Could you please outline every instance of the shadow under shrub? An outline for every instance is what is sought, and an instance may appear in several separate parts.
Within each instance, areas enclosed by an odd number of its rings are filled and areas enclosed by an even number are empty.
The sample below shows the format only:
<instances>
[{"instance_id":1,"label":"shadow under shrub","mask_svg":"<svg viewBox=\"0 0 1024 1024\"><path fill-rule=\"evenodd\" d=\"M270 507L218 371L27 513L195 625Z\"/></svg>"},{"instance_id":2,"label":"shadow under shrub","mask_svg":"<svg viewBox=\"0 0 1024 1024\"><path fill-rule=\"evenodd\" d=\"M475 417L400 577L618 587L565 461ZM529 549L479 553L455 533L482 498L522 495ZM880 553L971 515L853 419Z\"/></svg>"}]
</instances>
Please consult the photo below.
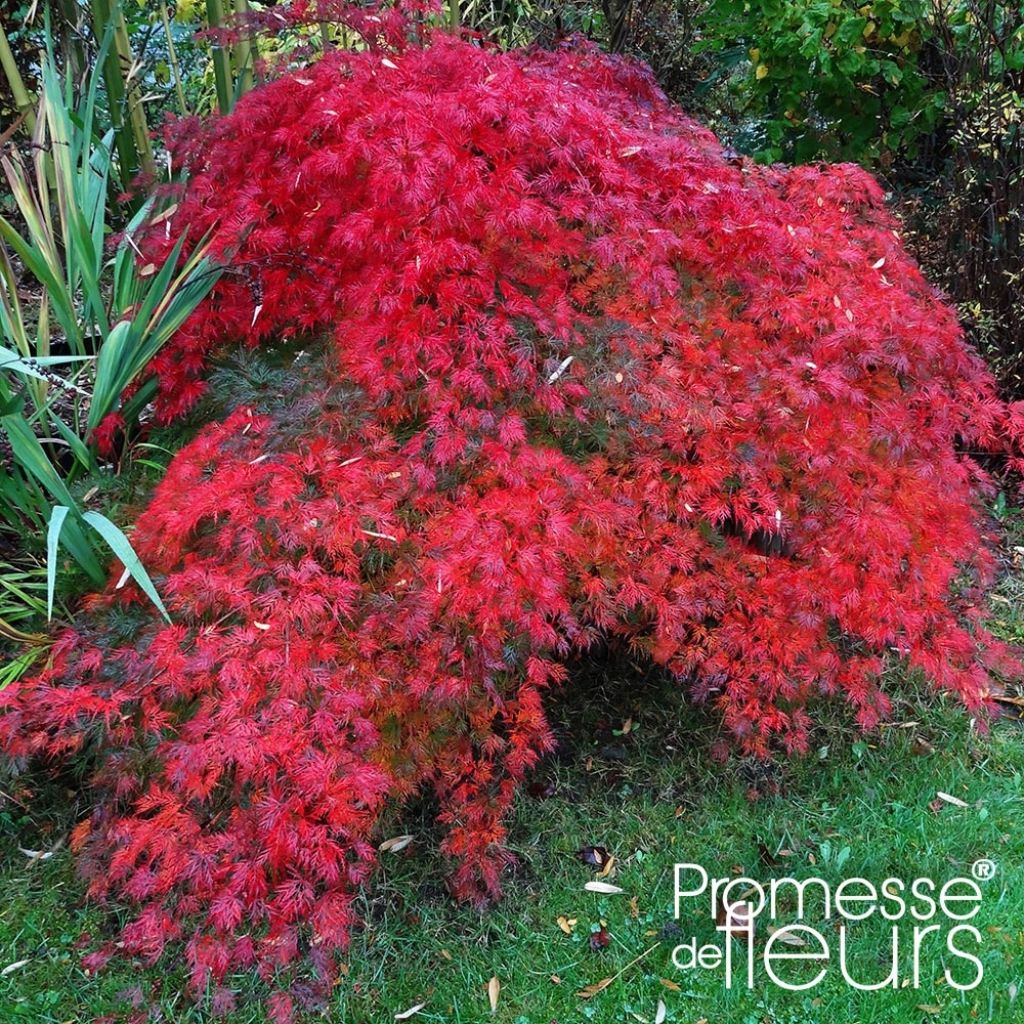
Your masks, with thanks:
<instances>
[{"instance_id":1,"label":"shadow under shrub","mask_svg":"<svg viewBox=\"0 0 1024 1024\"><path fill-rule=\"evenodd\" d=\"M246 95L231 116L179 133L177 155L190 163L190 186L175 217L234 263L204 308L156 360L162 418L178 416L201 394L208 360L227 344L276 345L282 338L326 335L327 355L302 361L285 388L208 426L174 458L132 538L173 615L162 624L131 585L96 596L55 644L48 670L0 693L0 741L13 763L88 757L96 808L72 835L91 893L137 904L121 948L152 960L183 939L197 991L249 965L286 986L284 969L303 955L326 980L353 924L352 900L406 799L428 788L437 796L456 896L480 901L498 894L505 817L520 782L552 742L542 696L565 676L564 660L610 637L670 672L697 698L709 701L745 753L804 749L818 697L840 693L868 728L888 710L879 670L892 650L975 710L986 704L990 668L1012 669L1012 656L984 630L980 595L993 570L981 505L988 478L967 450L1006 449L1021 427L945 306L906 256L875 181L853 166L771 169L724 156L714 137L667 104L642 68L581 46L504 54L441 36L428 43L335 54ZM128 638L117 627L131 604L145 620ZM287 1018L290 997L278 994L273 1012Z\"/></svg>"}]
</instances>

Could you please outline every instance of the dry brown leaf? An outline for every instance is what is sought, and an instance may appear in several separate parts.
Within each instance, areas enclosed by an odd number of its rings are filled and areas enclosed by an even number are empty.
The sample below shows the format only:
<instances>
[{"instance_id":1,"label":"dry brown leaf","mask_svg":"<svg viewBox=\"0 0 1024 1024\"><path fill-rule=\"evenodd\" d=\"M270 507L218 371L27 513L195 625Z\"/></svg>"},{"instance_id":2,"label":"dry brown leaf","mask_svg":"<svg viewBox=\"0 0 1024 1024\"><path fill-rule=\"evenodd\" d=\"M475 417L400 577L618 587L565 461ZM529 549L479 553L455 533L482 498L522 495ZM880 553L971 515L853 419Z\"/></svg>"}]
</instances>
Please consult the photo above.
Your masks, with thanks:
<instances>
[{"instance_id":1,"label":"dry brown leaf","mask_svg":"<svg viewBox=\"0 0 1024 1024\"><path fill-rule=\"evenodd\" d=\"M583 863L598 870L602 870L607 863L611 855L605 847L599 846L584 846L576 854Z\"/></svg>"},{"instance_id":2,"label":"dry brown leaf","mask_svg":"<svg viewBox=\"0 0 1024 1024\"><path fill-rule=\"evenodd\" d=\"M1007 694L993 694L991 698L998 702L1020 707L1024 707L1024 697L1005 695Z\"/></svg>"},{"instance_id":3,"label":"dry brown leaf","mask_svg":"<svg viewBox=\"0 0 1024 1024\"><path fill-rule=\"evenodd\" d=\"M577 918L570 919L561 914L557 919L557 924L561 931L571 936L577 923Z\"/></svg>"},{"instance_id":4,"label":"dry brown leaf","mask_svg":"<svg viewBox=\"0 0 1024 1024\"><path fill-rule=\"evenodd\" d=\"M49 850L42 851L23 848L19 846L19 851L32 862L46 861L52 858L55 852L59 850L63 845L66 837L62 835Z\"/></svg>"},{"instance_id":5,"label":"dry brown leaf","mask_svg":"<svg viewBox=\"0 0 1024 1024\"><path fill-rule=\"evenodd\" d=\"M597 881L586 882L584 888L589 891L601 894L620 894L625 891L619 887L609 883Z\"/></svg>"},{"instance_id":6,"label":"dry brown leaf","mask_svg":"<svg viewBox=\"0 0 1024 1024\"><path fill-rule=\"evenodd\" d=\"M610 855L606 861L604 867L597 873L596 877L599 879L607 878L615 866L616 860L615 855Z\"/></svg>"},{"instance_id":7,"label":"dry brown leaf","mask_svg":"<svg viewBox=\"0 0 1024 1024\"><path fill-rule=\"evenodd\" d=\"M788 945L800 947L806 946L806 941L799 935L791 931L789 926L780 927L769 925L768 932L773 935L778 935L778 941L782 942Z\"/></svg>"},{"instance_id":8,"label":"dry brown leaf","mask_svg":"<svg viewBox=\"0 0 1024 1024\"><path fill-rule=\"evenodd\" d=\"M677 983L670 979L664 978L659 978L661 985L667 989L674 992L680 992L681 988Z\"/></svg>"},{"instance_id":9,"label":"dry brown leaf","mask_svg":"<svg viewBox=\"0 0 1024 1024\"><path fill-rule=\"evenodd\" d=\"M27 858L31 861L42 861L50 859L53 855L53 851L38 851L19 847L19 851Z\"/></svg>"},{"instance_id":10,"label":"dry brown leaf","mask_svg":"<svg viewBox=\"0 0 1024 1024\"><path fill-rule=\"evenodd\" d=\"M577 996L582 999L589 999L596 995L611 985L614 979L611 977L608 977L588 986L577 992Z\"/></svg>"},{"instance_id":11,"label":"dry brown leaf","mask_svg":"<svg viewBox=\"0 0 1024 1024\"><path fill-rule=\"evenodd\" d=\"M178 208L178 203L173 203L150 220L150 224L155 225L163 222L171 218ZM312 84L311 82L306 84Z\"/></svg>"},{"instance_id":12,"label":"dry brown leaf","mask_svg":"<svg viewBox=\"0 0 1024 1024\"><path fill-rule=\"evenodd\" d=\"M719 908L716 918L717 925L726 929L727 934L742 941L747 941L753 934L755 925L752 910L752 905L748 902L739 902L730 904L722 904Z\"/></svg>"},{"instance_id":13,"label":"dry brown leaf","mask_svg":"<svg viewBox=\"0 0 1024 1024\"><path fill-rule=\"evenodd\" d=\"M419 1013L428 1004L424 1003L417 1004L404 1011L395 1014L393 1018L397 1021L406 1020Z\"/></svg>"},{"instance_id":14,"label":"dry brown leaf","mask_svg":"<svg viewBox=\"0 0 1024 1024\"><path fill-rule=\"evenodd\" d=\"M386 840L381 843L378 848L380 852L389 852L396 853L406 848L415 838L411 835L400 835Z\"/></svg>"},{"instance_id":15,"label":"dry brown leaf","mask_svg":"<svg viewBox=\"0 0 1024 1024\"><path fill-rule=\"evenodd\" d=\"M497 976L492 976L487 985L488 997L492 1015L496 1012L501 988L500 982Z\"/></svg>"},{"instance_id":16,"label":"dry brown leaf","mask_svg":"<svg viewBox=\"0 0 1024 1024\"><path fill-rule=\"evenodd\" d=\"M930 1015L940 1015L942 1008L938 1004L918 1004L916 1008L921 1011Z\"/></svg>"}]
</instances>

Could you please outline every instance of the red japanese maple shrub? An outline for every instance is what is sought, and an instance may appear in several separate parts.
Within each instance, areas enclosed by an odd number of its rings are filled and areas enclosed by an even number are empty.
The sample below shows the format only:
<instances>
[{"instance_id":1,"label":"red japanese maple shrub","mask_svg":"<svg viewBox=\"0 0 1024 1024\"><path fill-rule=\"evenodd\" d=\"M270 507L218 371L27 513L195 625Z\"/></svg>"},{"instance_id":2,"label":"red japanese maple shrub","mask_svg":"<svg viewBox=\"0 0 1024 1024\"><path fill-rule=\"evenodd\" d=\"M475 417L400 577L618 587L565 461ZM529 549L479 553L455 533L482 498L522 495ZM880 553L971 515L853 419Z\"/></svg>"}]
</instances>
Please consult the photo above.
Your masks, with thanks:
<instances>
[{"instance_id":1,"label":"red japanese maple shrub","mask_svg":"<svg viewBox=\"0 0 1024 1024\"><path fill-rule=\"evenodd\" d=\"M668 105L642 69L577 45L554 52L500 53L442 36L425 46L335 54L246 95L233 114L178 142L192 175L174 224L210 233L233 269L158 364L161 416L173 417L196 400L211 353L233 342L268 346L291 336L328 337L328 354L267 407L240 407L180 451L140 521L133 540L173 612L167 626L129 586L94 598L76 627L59 636L47 671L0 694L0 742L14 760L90 755L96 810L74 837L93 894L135 901L140 912L121 937L129 950L157 958L168 941L184 939L197 988L249 963L269 973L308 949L323 972L352 925L351 895L372 869L383 820L425 786L439 795L458 897L495 895L504 861L502 822L520 780L551 743L541 699L569 654L612 636L623 638L715 706L746 751L805 747L815 700L840 694L869 728L886 712L882 660L893 650L975 710L984 705L992 661L1010 659L982 626L979 596L993 569L979 505L987 475L968 451L998 448L1019 419L997 399L990 376L903 248L876 182L855 167L764 168L725 154L712 135Z\"/></svg>"}]
</instances>

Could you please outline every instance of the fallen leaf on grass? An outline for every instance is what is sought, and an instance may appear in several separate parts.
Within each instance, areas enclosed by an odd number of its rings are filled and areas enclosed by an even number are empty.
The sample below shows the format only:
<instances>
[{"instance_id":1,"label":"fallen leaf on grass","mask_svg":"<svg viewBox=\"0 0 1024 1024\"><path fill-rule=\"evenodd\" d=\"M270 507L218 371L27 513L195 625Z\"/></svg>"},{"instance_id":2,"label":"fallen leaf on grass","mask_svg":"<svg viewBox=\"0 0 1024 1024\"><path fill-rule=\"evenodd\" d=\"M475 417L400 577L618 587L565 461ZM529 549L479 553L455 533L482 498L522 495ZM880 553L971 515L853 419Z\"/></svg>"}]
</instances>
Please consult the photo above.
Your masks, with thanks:
<instances>
[{"instance_id":1,"label":"fallen leaf on grass","mask_svg":"<svg viewBox=\"0 0 1024 1024\"><path fill-rule=\"evenodd\" d=\"M578 920L575 918L570 919L561 914L557 919L557 924L561 931L567 935L572 935Z\"/></svg>"},{"instance_id":2,"label":"fallen leaf on grass","mask_svg":"<svg viewBox=\"0 0 1024 1024\"><path fill-rule=\"evenodd\" d=\"M806 941L797 934L791 931L789 926L780 927L769 925L768 932L773 935L778 935L778 940L788 945L800 947L806 946Z\"/></svg>"},{"instance_id":3,"label":"fallen leaf on grass","mask_svg":"<svg viewBox=\"0 0 1024 1024\"><path fill-rule=\"evenodd\" d=\"M968 808L969 804L965 801L957 797L939 790L936 795L939 800L954 806L961 808Z\"/></svg>"},{"instance_id":4,"label":"fallen leaf on grass","mask_svg":"<svg viewBox=\"0 0 1024 1024\"><path fill-rule=\"evenodd\" d=\"M37 851L19 847L19 852L20 852L31 861L40 861L50 859L53 855L53 851Z\"/></svg>"},{"instance_id":5,"label":"fallen leaf on grass","mask_svg":"<svg viewBox=\"0 0 1024 1024\"><path fill-rule=\"evenodd\" d=\"M18 850L32 862L49 860L63 845L66 837L61 836L49 850L42 851L23 848L19 846Z\"/></svg>"},{"instance_id":6,"label":"fallen leaf on grass","mask_svg":"<svg viewBox=\"0 0 1024 1024\"><path fill-rule=\"evenodd\" d=\"M918 1004L915 1008L930 1015L939 1015L942 1009L941 1006L934 1004Z\"/></svg>"},{"instance_id":7,"label":"fallen leaf on grass","mask_svg":"<svg viewBox=\"0 0 1024 1024\"><path fill-rule=\"evenodd\" d=\"M31 959L25 959L9 964L0 971L0 977L6 976L23 967L30 963Z\"/></svg>"},{"instance_id":8,"label":"fallen leaf on grass","mask_svg":"<svg viewBox=\"0 0 1024 1024\"><path fill-rule=\"evenodd\" d=\"M670 979L664 978L660 978L660 984L670 991L677 992L681 992L681 987L675 982Z\"/></svg>"},{"instance_id":9,"label":"fallen leaf on grass","mask_svg":"<svg viewBox=\"0 0 1024 1024\"><path fill-rule=\"evenodd\" d=\"M752 905L747 902L737 902L730 904L722 903L716 915L716 923L720 928L724 927L728 935L746 941L754 932L754 919L752 913Z\"/></svg>"},{"instance_id":10,"label":"fallen leaf on grass","mask_svg":"<svg viewBox=\"0 0 1024 1024\"><path fill-rule=\"evenodd\" d=\"M499 979L493 975L487 985L488 997L492 1014L496 1012L498 1003L501 986Z\"/></svg>"},{"instance_id":11,"label":"fallen leaf on grass","mask_svg":"<svg viewBox=\"0 0 1024 1024\"><path fill-rule=\"evenodd\" d=\"M589 999L596 995L611 985L614 979L611 977L607 977L578 991L577 996L582 999Z\"/></svg>"},{"instance_id":12,"label":"fallen leaf on grass","mask_svg":"<svg viewBox=\"0 0 1024 1024\"><path fill-rule=\"evenodd\" d=\"M586 882L584 888L589 891L601 894L621 894L625 891L619 887L609 883L597 881Z\"/></svg>"},{"instance_id":13,"label":"fallen leaf on grass","mask_svg":"<svg viewBox=\"0 0 1024 1024\"><path fill-rule=\"evenodd\" d=\"M380 844L378 848L380 852L388 852L397 853L404 849L411 844L414 838L412 835L402 835L387 839Z\"/></svg>"},{"instance_id":14,"label":"fallen leaf on grass","mask_svg":"<svg viewBox=\"0 0 1024 1024\"><path fill-rule=\"evenodd\" d=\"M1014 696L1003 694L992 694L992 699L997 702L1019 707L1024 707L1024 697Z\"/></svg>"},{"instance_id":15,"label":"fallen leaf on grass","mask_svg":"<svg viewBox=\"0 0 1024 1024\"><path fill-rule=\"evenodd\" d=\"M665 1003L660 999L657 1004L655 1019L655 1024L664 1024L667 1014L667 1009Z\"/></svg>"},{"instance_id":16,"label":"fallen leaf on grass","mask_svg":"<svg viewBox=\"0 0 1024 1024\"><path fill-rule=\"evenodd\" d=\"M598 872L596 877L600 879L607 878L615 866L616 858L612 855L610 855L602 869Z\"/></svg>"},{"instance_id":17,"label":"fallen leaf on grass","mask_svg":"<svg viewBox=\"0 0 1024 1024\"><path fill-rule=\"evenodd\" d=\"M424 1002L416 1005L400 1013L395 1013L394 1018L396 1021L405 1020L410 1018L424 1009L427 1004Z\"/></svg>"},{"instance_id":18,"label":"fallen leaf on grass","mask_svg":"<svg viewBox=\"0 0 1024 1024\"><path fill-rule=\"evenodd\" d=\"M600 870L604 869L609 860L613 859L606 848L599 846L584 846L576 853L580 860L585 864Z\"/></svg>"}]
</instances>

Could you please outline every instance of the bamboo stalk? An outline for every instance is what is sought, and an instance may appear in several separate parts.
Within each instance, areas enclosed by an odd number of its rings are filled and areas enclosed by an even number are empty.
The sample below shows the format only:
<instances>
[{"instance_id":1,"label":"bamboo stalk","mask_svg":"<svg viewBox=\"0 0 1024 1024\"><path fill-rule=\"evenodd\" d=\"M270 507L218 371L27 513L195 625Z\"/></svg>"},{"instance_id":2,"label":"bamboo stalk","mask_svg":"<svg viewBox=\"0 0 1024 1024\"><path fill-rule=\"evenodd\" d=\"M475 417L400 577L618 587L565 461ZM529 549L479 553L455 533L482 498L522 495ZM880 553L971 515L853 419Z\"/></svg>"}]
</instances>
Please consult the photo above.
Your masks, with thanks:
<instances>
[{"instance_id":1,"label":"bamboo stalk","mask_svg":"<svg viewBox=\"0 0 1024 1024\"><path fill-rule=\"evenodd\" d=\"M59 24L61 43L71 78L78 83L88 70L87 55L81 38L80 27L82 12L78 0L58 0L55 6L60 15Z\"/></svg>"},{"instance_id":2,"label":"bamboo stalk","mask_svg":"<svg viewBox=\"0 0 1024 1024\"><path fill-rule=\"evenodd\" d=\"M232 104L232 75L228 51L221 46L219 40L214 40L212 44L212 57L214 68L218 106L221 113L226 114L230 112ZM224 20L224 12L222 0L207 0L207 11L209 27L213 30L222 28Z\"/></svg>"},{"instance_id":3,"label":"bamboo stalk","mask_svg":"<svg viewBox=\"0 0 1024 1024\"><path fill-rule=\"evenodd\" d=\"M181 73L173 38L168 12L165 0L160 0L160 13L168 48L168 55L180 112L184 116L188 115L189 111L184 92Z\"/></svg>"},{"instance_id":4,"label":"bamboo stalk","mask_svg":"<svg viewBox=\"0 0 1024 1024\"><path fill-rule=\"evenodd\" d=\"M126 23L120 2L116 2L113 10L114 28L114 45L122 70L125 86L129 127L133 135L140 160L140 169L149 175L155 175L155 166L142 97L138 84L132 80L135 68L135 64Z\"/></svg>"},{"instance_id":5,"label":"bamboo stalk","mask_svg":"<svg viewBox=\"0 0 1024 1024\"><path fill-rule=\"evenodd\" d=\"M4 30L0 25L0 63L9 86L17 110L24 118L27 129L31 133L35 126L34 104L25 86Z\"/></svg>"},{"instance_id":6,"label":"bamboo stalk","mask_svg":"<svg viewBox=\"0 0 1024 1024\"><path fill-rule=\"evenodd\" d=\"M236 72L236 96L240 96L251 89L253 85L253 59L251 41L240 26L240 38L234 49ZM234 12L241 19L249 10L248 0L234 0Z\"/></svg>"},{"instance_id":7,"label":"bamboo stalk","mask_svg":"<svg viewBox=\"0 0 1024 1024\"><path fill-rule=\"evenodd\" d=\"M142 168L141 160L134 134L128 129L125 117L125 86L116 49L110 46L103 62L102 72L107 94L109 110L121 172L122 184L126 186L135 172ZM108 0L92 0L91 9L94 33L98 40L103 40L111 29L111 11Z\"/></svg>"}]
</instances>

